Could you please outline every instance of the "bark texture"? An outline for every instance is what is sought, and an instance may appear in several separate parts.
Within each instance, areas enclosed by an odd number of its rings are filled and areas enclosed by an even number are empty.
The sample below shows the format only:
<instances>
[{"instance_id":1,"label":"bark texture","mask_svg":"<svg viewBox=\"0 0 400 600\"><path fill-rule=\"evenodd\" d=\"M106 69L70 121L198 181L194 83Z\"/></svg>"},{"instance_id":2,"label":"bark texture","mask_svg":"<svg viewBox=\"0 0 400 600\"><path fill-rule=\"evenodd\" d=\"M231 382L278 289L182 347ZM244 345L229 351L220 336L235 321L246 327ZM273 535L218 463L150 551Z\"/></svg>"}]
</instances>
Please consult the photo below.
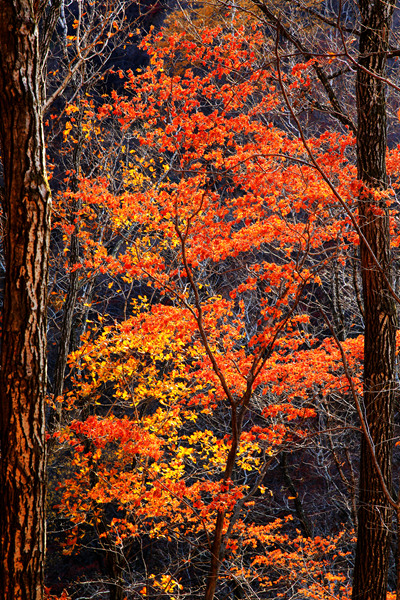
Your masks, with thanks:
<instances>
[{"instance_id":1,"label":"bark texture","mask_svg":"<svg viewBox=\"0 0 400 600\"><path fill-rule=\"evenodd\" d=\"M357 107L358 113L357 158L358 177L365 186L360 192L358 206L360 227L380 266L376 264L366 243L361 239L360 245L365 327L364 356L364 404L365 416L374 447L374 454L388 489L391 489L392 454L393 446L394 386L396 308L388 287L392 285L390 248L389 219L385 204L372 190L383 190L387 187L386 164L385 158L387 145L385 84L382 80L386 75L386 62L394 3L380 0L360 0L361 29L357 78ZM358 533L353 583L353 600L385 600L387 583L390 535L392 512L382 488L375 462L367 441L363 437L361 446Z\"/></svg>"},{"instance_id":2,"label":"bark texture","mask_svg":"<svg viewBox=\"0 0 400 600\"><path fill-rule=\"evenodd\" d=\"M45 513L45 429L44 396L46 380L46 309L48 256L50 221L50 192L46 176L40 93L40 65L38 47L38 25L34 5L27 0L0 0L0 136L5 185L4 210L6 221L4 244L6 263L6 275L2 330L0 386L1 480L0 511L0 597L4 600L40 600L43 596L43 563L45 548L44 523Z\"/></svg>"}]
</instances>

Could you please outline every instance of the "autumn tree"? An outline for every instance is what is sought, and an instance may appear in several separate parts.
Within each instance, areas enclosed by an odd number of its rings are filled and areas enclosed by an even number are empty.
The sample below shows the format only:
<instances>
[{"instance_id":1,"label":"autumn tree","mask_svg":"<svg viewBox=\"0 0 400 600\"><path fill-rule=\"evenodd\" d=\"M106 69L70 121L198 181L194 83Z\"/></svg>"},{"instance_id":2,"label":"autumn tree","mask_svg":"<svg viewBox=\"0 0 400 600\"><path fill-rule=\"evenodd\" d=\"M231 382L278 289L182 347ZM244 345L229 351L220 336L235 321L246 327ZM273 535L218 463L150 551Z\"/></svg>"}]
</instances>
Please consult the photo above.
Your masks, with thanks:
<instances>
[{"instance_id":1,"label":"autumn tree","mask_svg":"<svg viewBox=\"0 0 400 600\"><path fill-rule=\"evenodd\" d=\"M95 181L81 177L78 191L65 192L58 202L58 223L67 244L71 229L62 207L79 200L81 266L102 276L104 290L141 281L148 288L149 298L134 298L129 319L110 318L100 300L91 308L92 323L70 361L74 379L63 400L72 417L53 438L74 449L71 477L59 482L62 495L58 511L76 525L64 551L82 545L89 530L96 536L96 547L115 560L109 588L117 598L123 588L153 596L182 582L193 597L248 593L268 598L268 594L286 593L286 578L297 594L318 598L345 587L349 577L338 571L317 583L312 579L319 569L317 539L308 541L278 533L286 522L270 526L266 517L266 488L274 486L269 469L279 455L305 444L306 418L312 417L321 397L327 403L350 392L339 351L331 340L321 341L309 325L323 277L336 259L344 260L355 239L349 215L307 155L302 142L273 125L283 107L276 87L277 74L265 60L275 46L254 25L238 27L234 35L219 28L202 31L198 41L175 35L159 47L160 38L145 40L152 64L142 73L128 73L125 95L116 94L99 109L94 127L103 135L112 120L124 132L119 192L105 174ZM328 132L308 140L322 169L328 169L346 207L354 207L354 166L351 161L354 137ZM176 558L164 583L154 571L150 582L129 571L132 550L144 552L140 537L167 544ZM293 68L285 82L294 98L308 90L311 63ZM361 390L359 364L362 359L362 337L343 344L357 390ZM289 551L292 541L315 557L312 576L297 575L299 555ZM99 238L94 248L90 232L101 230L104 241L119 235L123 241L117 254ZM146 454L152 439L160 451L150 459ZM130 448L129 430L144 443ZM279 576L274 576L272 563L279 559ZM190 551L191 566L179 561ZM188 580L173 574L189 571ZM276 542L283 553L270 551Z\"/></svg>"}]
</instances>

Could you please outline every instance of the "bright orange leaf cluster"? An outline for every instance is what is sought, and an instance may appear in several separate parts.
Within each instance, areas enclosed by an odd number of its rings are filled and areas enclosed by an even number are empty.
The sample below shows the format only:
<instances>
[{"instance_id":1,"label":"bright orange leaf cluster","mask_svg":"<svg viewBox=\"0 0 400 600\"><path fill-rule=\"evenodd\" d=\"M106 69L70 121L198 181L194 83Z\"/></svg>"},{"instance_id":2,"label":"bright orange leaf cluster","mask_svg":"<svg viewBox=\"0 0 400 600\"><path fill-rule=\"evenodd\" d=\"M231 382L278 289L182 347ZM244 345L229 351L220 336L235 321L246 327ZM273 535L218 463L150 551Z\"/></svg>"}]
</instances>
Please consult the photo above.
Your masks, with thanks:
<instances>
[{"instance_id":1,"label":"bright orange leaf cluster","mask_svg":"<svg viewBox=\"0 0 400 600\"><path fill-rule=\"evenodd\" d=\"M106 128L116 127L123 141L118 194L106 171L95 180L81 177L78 191L68 191L58 199L56 227L62 231L67 256L70 235L78 235L83 250L80 262L69 267L80 271L82 280L99 277L106 289L126 290L125 318L110 319L101 298L92 306L92 324L69 359L73 382L65 396L74 418L53 436L71 457L69 476L59 482L59 510L74 526L64 551L69 554L91 530L105 550L122 554L135 539L157 539L174 545L174 553L188 556L204 575L212 547L219 551L221 582L235 581L266 598L287 597L289 587L298 598L349 598L344 570L350 533L341 532L329 539L302 537L286 518L265 518L271 497L274 460L281 453L307 445L309 428L323 403L349 397L351 390L340 351L328 328L321 339L311 329L317 318L318 295L333 264L348 265L349 251L357 242L349 214L354 210L355 170L352 161L354 139L331 131L308 141L317 162L344 201L341 206L306 154L301 140L286 133L280 121L281 101L275 72L268 57L262 28L240 26L233 34L220 28L202 30L197 41L178 35L161 44L161 36L149 36L142 45L150 55L150 65L142 72L127 72L124 96L116 94L98 109L95 122L92 106L88 105L88 138L95 133L101 158L108 154ZM180 597L185 559L167 575L150 574L152 584L132 583L133 589L144 594L161 589L170 598ZM361 390L362 339L355 334L342 343L356 393ZM310 86L307 63L295 69L286 80L289 92L294 95ZM81 406L89 407L90 417L79 419ZM72 118L64 136L74 136ZM76 207L74 221L66 217ZM135 285L146 291L135 294Z\"/></svg>"}]
</instances>

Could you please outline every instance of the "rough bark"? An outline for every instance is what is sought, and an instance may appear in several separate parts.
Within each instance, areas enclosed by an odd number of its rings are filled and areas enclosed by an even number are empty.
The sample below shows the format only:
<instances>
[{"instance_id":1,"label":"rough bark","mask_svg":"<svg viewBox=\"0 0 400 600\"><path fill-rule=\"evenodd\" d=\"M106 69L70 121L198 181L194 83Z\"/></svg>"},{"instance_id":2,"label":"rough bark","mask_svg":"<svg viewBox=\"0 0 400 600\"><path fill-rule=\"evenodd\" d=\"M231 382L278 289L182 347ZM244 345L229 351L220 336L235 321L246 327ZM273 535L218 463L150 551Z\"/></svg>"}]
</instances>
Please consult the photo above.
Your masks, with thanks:
<instances>
[{"instance_id":1,"label":"rough bark","mask_svg":"<svg viewBox=\"0 0 400 600\"><path fill-rule=\"evenodd\" d=\"M4 170L5 190L3 207L7 221L4 240L6 271L2 332L0 386L1 478L0 513L0 597L4 600L40 600L43 596L43 563L45 548L44 524L45 510L45 429L44 396L46 377L46 321L47 267L50 221L50 193L46 176L40 93L40 70L37 17L34 6L27 0L0 0L0 137Z\"/></svg>"},{"instance_id":2,"label":"rough bark","mask_svg":"<svg viewBox=\"0 0 400 600\"><path fill-rule=\"evenodd\" d=\"M386 166L386 111L385 84L380 78L385 77L388 45L394 3L383 1L360 0L361 27L357 79L357 109L358 113L357 158L358 177L364 185L360 192L358 207L360 227L379 264L378 268L364 241L360 240L360 253L362 276L365 330L364 353L364 403L365 417L375 449L375 455L388 489L391 489L392 452L393 446L394 382L396 313L389 287L392 283L388 213L384 203L372 190L383 190L387 187ZM372 455L366 440L362 438L360 462L360 478L357 545L353 582L353 600L385 600L386 594L392 512L382 489Z\"/></svg>"}]
</instances>

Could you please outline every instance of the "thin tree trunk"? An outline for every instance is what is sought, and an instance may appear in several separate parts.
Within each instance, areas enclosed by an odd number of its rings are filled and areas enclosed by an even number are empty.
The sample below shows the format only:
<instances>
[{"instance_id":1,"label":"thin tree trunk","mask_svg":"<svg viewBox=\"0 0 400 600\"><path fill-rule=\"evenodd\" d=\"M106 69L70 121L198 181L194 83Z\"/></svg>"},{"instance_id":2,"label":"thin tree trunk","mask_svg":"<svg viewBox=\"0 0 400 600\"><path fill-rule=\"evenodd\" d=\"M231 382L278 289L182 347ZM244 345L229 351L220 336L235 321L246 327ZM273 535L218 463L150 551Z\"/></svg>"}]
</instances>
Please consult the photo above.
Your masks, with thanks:
<instances>
[{"instance_id":1,"label":"thin tree trunk","mask_svg":"<svg viewBox=\"0 0 400 600\"><path fill-rule=\"evenodd\" d=\"M64 311L61 329L61 335L58 344L58 352L54 377L53 396L56 408L50 417L48 425L50 431L61 426L63 418L62 402L58 402L57 398L63 395L65 375L70 347L70 343L74 317L80 284L79 283L79 270L75 270L70 273L68 289L63 309ZM78 262L79 256L79 242L76 230L71 237L70 266Z\"/></svg>"},{"instance_id":2,"label":"thin tree trunk","mask_svg":"<svg viewBox=\"0 0 400 600\"><path fill-rule=\"evenodd\" d=\"M360 192L358 206L360 228L378 260L380 270L375 264L365 243L361 239L360 244L365 329L364 354L364 407L366 420L375 449L376 458L387 486L391 490L392 453L393 445L394 384L396 313L395 305L388 288L392 284L388 211L384 202L376 198L372 190L383 190L387 187L386 164L386 111L385 84L378 77L386 76L386 57L394 3L380 0L360 0L361 26L357 83L358 132L357 139L357 159L358 177L364 185ZM353 600L385 600L386 596L392 511L383 492L367 442L363 437L361 445L358 533L353 583Z\"/></svg>"},{"instance_id":3,"label":"thin tree trunk","mask_svg":"<svg viewBox=\"0 0 400 600\"><path fill-rule=\"evenodd\" d=\"M220 556L220 552L223 540L223 529L225 521L226 511L222 509L218 510L211 553L210 569L206 585L205 600L213 600L216 590L222 557Z\"/></svg>"},{"instance_id":4,"label":"thin tree trunk","mask_svg":"<svg viewBox=\"0 0 400 600\"><path fill-rule=\"evenodd\" d=\"M45 422L44 399L46 376L46 308L50 213L50 192L46 176L40 93L39 89L40 75L37 16L32 4L26 0L0 0L0 134L5 183L4 210L7 221L4 240L6 271L2 333L0 384L1 478L0 511L0 596L2 600L41 600L43 596L43 567L45 547Z\"/></svg>"},{"instance_id":5,"label":"thin tree trunk","mask_svg":"<svg viewBox=\"0 0 400 600\"><path fill-rule=\"evenodd\" d=\"M294 499L294 503L297 517L299 521L303 536L307 538L313 538L313 530L312 523L304 511L303 503L301 501L290 474L288 464L288 456L286 452L282 452L280 458L280 465L283 475L285 484L290 494Z\"/></svg>"}]
</instances>

